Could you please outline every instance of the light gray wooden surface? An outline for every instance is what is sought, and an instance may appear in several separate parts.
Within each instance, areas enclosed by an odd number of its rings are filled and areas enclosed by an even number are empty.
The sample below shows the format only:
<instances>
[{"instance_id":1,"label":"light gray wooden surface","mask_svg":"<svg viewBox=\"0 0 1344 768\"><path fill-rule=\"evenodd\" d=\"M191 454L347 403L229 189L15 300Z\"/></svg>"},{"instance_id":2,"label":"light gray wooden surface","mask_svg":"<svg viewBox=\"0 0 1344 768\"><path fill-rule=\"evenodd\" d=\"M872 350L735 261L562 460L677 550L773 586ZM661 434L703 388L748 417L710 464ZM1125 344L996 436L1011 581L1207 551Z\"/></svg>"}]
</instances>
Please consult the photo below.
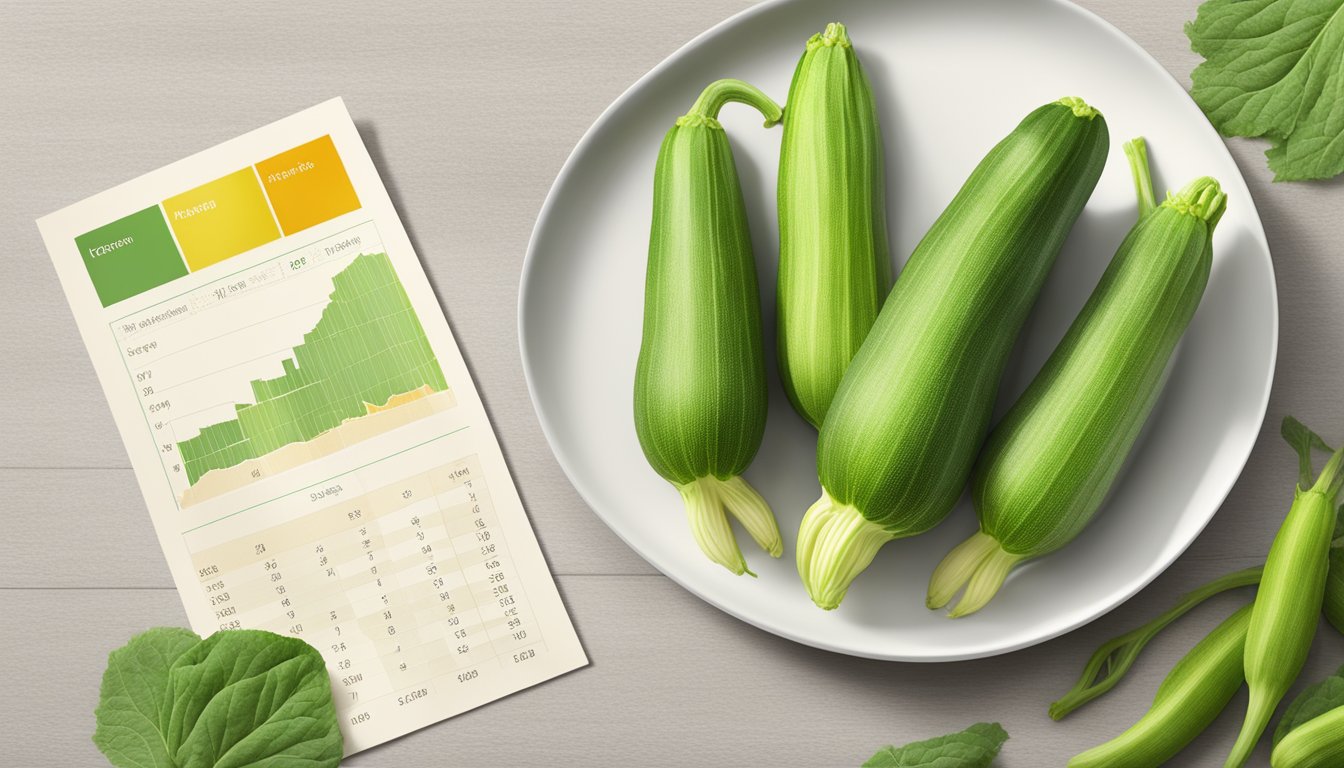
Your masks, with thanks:
<instances>
[{"instance_id":1,"label":"light gray wooden surface","mask_svg":"<svg viewBox=\"0 0 1344 768\"><path fill-rule=\"evenodd\" d=\"M582 503L549 453L526 393L516 343L516 288L527 237L547 189L582 132L625 87L694 35L745 6L740 0L672 0L648 4L472 1L415 8L352 2L314 13L301 4L176 3L132 8L102 3L0 5L0 230L5 236L0 344L6 396L0 402L0 680L0 763L18 766L98 765L92 714L106 654L143 627L186 623L120 442L33 220L66 204L335 95L344 96L424 261L485 398L551 567L593 663L591 667L354 757L349 765L854 765L882 744L932 736L980 720L1001 720L1012 736L999 764L1011 768L1062 765L1069 755L1119 732L1142 713L1165 670L1242 598L1224 597L1160 637L1117 691L1060 724L1046 718L1045 706L1068 687L1095 645L1159 612L1187 587L1261 559L1291 497L1294 459L1277 437L1278 420L1291 412L1335 436L1344 435L1343 184L1271 185L1258 142L1230 142L1260 209L1273 251L1282 307L1281 346L1273 399L1260 443L1224 508L1187 554L1137 598L1092 625L1036 648L993 660L934 665L881 663L838 656L793 644L744 625L683 592L622 545ZM1087 6L1133 37L1185 84L1196 60L1181 31L1194 0L1083 0ZM1181 765L1220 766L1245 706L1240 695L1221 719L1176 762ZM1318 678L1344 661L1344 640L1324 625L1304 678Z\"/></svg>"}]
</instances>

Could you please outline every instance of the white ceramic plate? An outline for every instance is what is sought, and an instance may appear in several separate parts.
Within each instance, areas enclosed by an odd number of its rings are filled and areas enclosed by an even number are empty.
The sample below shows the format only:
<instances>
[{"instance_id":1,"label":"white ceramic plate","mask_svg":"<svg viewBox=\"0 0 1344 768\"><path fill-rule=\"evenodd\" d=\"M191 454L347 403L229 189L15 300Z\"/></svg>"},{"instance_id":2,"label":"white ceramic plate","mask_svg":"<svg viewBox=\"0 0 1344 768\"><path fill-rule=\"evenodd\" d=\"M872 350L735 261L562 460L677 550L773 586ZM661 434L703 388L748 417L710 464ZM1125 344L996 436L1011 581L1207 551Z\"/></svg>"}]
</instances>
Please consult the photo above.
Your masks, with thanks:
<instances>
[{"instance_id":1,"label":"white ceramic plate","mask_svg":"<svg viewBox=\"0 0 1344 768\"><path fill-rule=\"evenodd\" d=\"M1216 512L1244 465L1264 417L1277 351L1277 302L1269 249L1246 185L1219 137L1176 81L1137 45L1104 21L1062 0L952 2L869 0L818 2L783 0L751 8L694 39L635 84L596 121L563 167L536 224L522 275L519 314L522 357L532 397L549 443L574 485L606 524L655 567L706 601L765 630L820 648L881 659L935 661L981 657L1018 649L1067 632L1117 606L1152 580L1188 546ZM1069 324L1135 217L1135 202L1121 143L1138 133L1148 138L1159 193L1205 173L1222 180L1230 202L1215 235L1215 259L1206 294L1173 365L1165 392L1112 498L1091 526L1066 549L1019 569L986 610L954 622L922 605L928 576L942 555L975 529L974 512L965 501L932 533L886 545L837 611L824 612L811 605L795 573L793 543L801 515L817 496L814 431L788 407L774 372L765 441L746 477L773 505L786 541L784 558L772 561L741 534L742 549L759 578L735 577L700 554L689 533L678 493L645 464L632 424L632 383L640 336L653 169L661 137L709 81L728 76L747 79L782 103L805 40L834 19L846 23L875 90L885 142L892 257L900 265L982 156L1034 107L1067 95L1078 95L1104 112L1113 139L1106 171L1054 269L1003 382L999 413L1023 389ZM735 148L758 259L768 350L774 350L773 318L777 233L774 198L780 129L764 130L757 112L732 104L721 115Z\"/></svg>"}]
</instances>

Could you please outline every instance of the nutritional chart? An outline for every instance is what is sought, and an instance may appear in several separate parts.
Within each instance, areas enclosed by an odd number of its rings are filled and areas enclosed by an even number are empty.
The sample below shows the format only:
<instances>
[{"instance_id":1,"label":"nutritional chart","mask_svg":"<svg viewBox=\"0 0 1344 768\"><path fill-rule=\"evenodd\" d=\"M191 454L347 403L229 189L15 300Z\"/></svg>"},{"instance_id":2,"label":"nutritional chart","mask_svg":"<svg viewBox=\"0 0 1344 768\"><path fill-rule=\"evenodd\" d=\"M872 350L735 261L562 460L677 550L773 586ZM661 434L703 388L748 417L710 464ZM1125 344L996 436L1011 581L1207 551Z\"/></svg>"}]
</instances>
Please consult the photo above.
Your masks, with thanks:
<instances>
[{"instance_id":1,"label":"nutritional chart","mask_svg":"<svg viewBox=\"0 0 1344 768\"><path fill-rule=\"evenodd\" d=\"M348 756L579 668L588 662L556 588L481 399L436 297L355 125L339 99L333 99L45 216L38 223L125 445L192 630L199 634L255 628L302 639L324 655Z\"/></svg>"},{"instance_id":2,"label":"nutritional chart","mask_svg":"<svg viewBox=\"0 0 1344 768\"><path fill-rule=\"evenodd\" d=\"M159 459L182 508L192 506L311 462L455 405L454 397L373 222L367 221L215 280L109 323Z\"/></svg>"},{"instance_id":3,"label":"nutritional chart","mask_svg":"<svg viewBox=\"0 0 1344 768\"><path fill-rule=\"evenodd\" d=\"M476 455L472 455L390 482L382 463L349 473L306 492L306 504L318 507L286 521L222 543L195 549L187 542L204 593L222 630L248 626L301 637L322 652L331 673L337 706L353 727L372 717L379 706L393 709L453 696L452 689L475 684L494 673L535 659L546 647L518 579ZM267 511L260 507L247 512L254 517Z\"/></svg>"}]
</instances>

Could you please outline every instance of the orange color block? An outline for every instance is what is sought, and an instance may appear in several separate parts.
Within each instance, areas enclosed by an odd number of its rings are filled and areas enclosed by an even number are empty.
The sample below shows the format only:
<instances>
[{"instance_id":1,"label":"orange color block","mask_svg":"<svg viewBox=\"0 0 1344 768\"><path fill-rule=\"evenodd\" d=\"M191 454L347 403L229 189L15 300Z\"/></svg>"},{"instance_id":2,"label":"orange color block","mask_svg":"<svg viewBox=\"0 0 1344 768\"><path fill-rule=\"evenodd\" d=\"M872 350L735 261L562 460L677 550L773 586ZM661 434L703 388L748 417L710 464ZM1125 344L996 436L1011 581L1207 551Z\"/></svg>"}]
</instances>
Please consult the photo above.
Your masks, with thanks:
<instances>
[{"instance_id":1,"label":"orange color block","mask_svg":"<svg viewBox=\"0 0 1344 768\"><path fill-rule=\"evenodd\" d=\"M284 234L289 235L359 208L360 203L330 136L324 136L257 163L256 168Z\"/></svg>"}]
</instances>

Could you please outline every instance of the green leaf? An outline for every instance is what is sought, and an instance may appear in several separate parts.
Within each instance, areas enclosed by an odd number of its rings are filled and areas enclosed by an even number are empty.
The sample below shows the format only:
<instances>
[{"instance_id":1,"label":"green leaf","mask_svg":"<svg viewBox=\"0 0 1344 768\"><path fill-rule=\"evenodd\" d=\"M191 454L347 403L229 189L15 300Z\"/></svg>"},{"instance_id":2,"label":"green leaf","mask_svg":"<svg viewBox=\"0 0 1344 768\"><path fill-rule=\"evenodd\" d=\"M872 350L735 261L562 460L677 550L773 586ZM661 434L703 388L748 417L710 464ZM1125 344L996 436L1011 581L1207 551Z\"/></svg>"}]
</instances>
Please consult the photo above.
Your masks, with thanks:
<instances>
[{"instance_id":1,"label":"green leaf","mask_svg":"<svg viewBox=\"0 0 1344 768\"><path fill-rule=\"evenodd\" d=\"M97 711L98 727L94 739L113 764L124 768L335 768L344 754L326 667L317 651L301 640L253 630L220 631L204 641L186 630L158 629L133 638L129 645L112 653L103 686L103 700Z\"/></svg>"},{"instance_id":2,"label":"green leaf","mask_svg":"<svg viewBox=\"0 0 1344 768\"><path fill-rule=\"evenodd\" d=\"M998 723L978 723L963 731L908 744L902 747L887 746L881 749L863 764L863 768L987 768L998 754L1008 735Z\"/></svg>"},{"instance_id":3,"label":"green leaf","mask_svg":"<svg viewBox=\"0 0 1344 768\"><path fill-rule=\"evenodd\" d=\"M1193 50L1206 58L1192 73L1192 96L1222 134L1232 136L1266 136L1274 142L1266 157L1278 180L1321 179L1344 173L1344 66L1340 66L1344 51L1344 0L1209 0L1200 6L1195 20L1185 27Z\"/></svg>"},{"instance_id":4,"label":"green leaf","mask_svg":"<svg viewBox=\"0 0 1344 768\"><path fill-rule=\"evenodd\" d=\"M342 754L342 739L334 711L328 674L319 652L301 640L254 630L218 632L180 657L170 673L170 689L174 702L165 737L182 768L228 768L247 766L336 766Z\"/></svg>"},{"instance_id":5,"label":"green leaf","mask_svg":"<svg viewBox=\"0 0 1344 768\"><path fill-rule=\"evenodd\" d=\"M1336 673L1305 689L1289 706L1280 720L1273 737L1273 744L1277 745L1281 739L1294 729L1303 724L1328 711L1344 705L1344 667L1341 667Z\"/></svg>"},{"instance_id":6,"label":"green leaf","mask_svg":"<svg viewBox=\"0 0 1344 768\"><path fill-rule=\"evenodd\" d=\"M1329 567L1323 599L1323 612L1329 624L1344 635L1344 546L1337 541L1329 550Z\"/></svg>"},{"instance_id":7,"label":"green leaf","mask_svg":"<svg viewBox=\"0 0 1344 768\"><path fill-rule=\"evenodd\" d=\"M201 641L199 636L183 628L155 628L135 636L126 645L110 653L100 690L100 702L95 711L96 726L93 741L113 765L125 768L173 768L174 764L161 734L161 723L166 720L171 703L168 698L169 669L179 657Z\"/></svg>"}]
</instances>

